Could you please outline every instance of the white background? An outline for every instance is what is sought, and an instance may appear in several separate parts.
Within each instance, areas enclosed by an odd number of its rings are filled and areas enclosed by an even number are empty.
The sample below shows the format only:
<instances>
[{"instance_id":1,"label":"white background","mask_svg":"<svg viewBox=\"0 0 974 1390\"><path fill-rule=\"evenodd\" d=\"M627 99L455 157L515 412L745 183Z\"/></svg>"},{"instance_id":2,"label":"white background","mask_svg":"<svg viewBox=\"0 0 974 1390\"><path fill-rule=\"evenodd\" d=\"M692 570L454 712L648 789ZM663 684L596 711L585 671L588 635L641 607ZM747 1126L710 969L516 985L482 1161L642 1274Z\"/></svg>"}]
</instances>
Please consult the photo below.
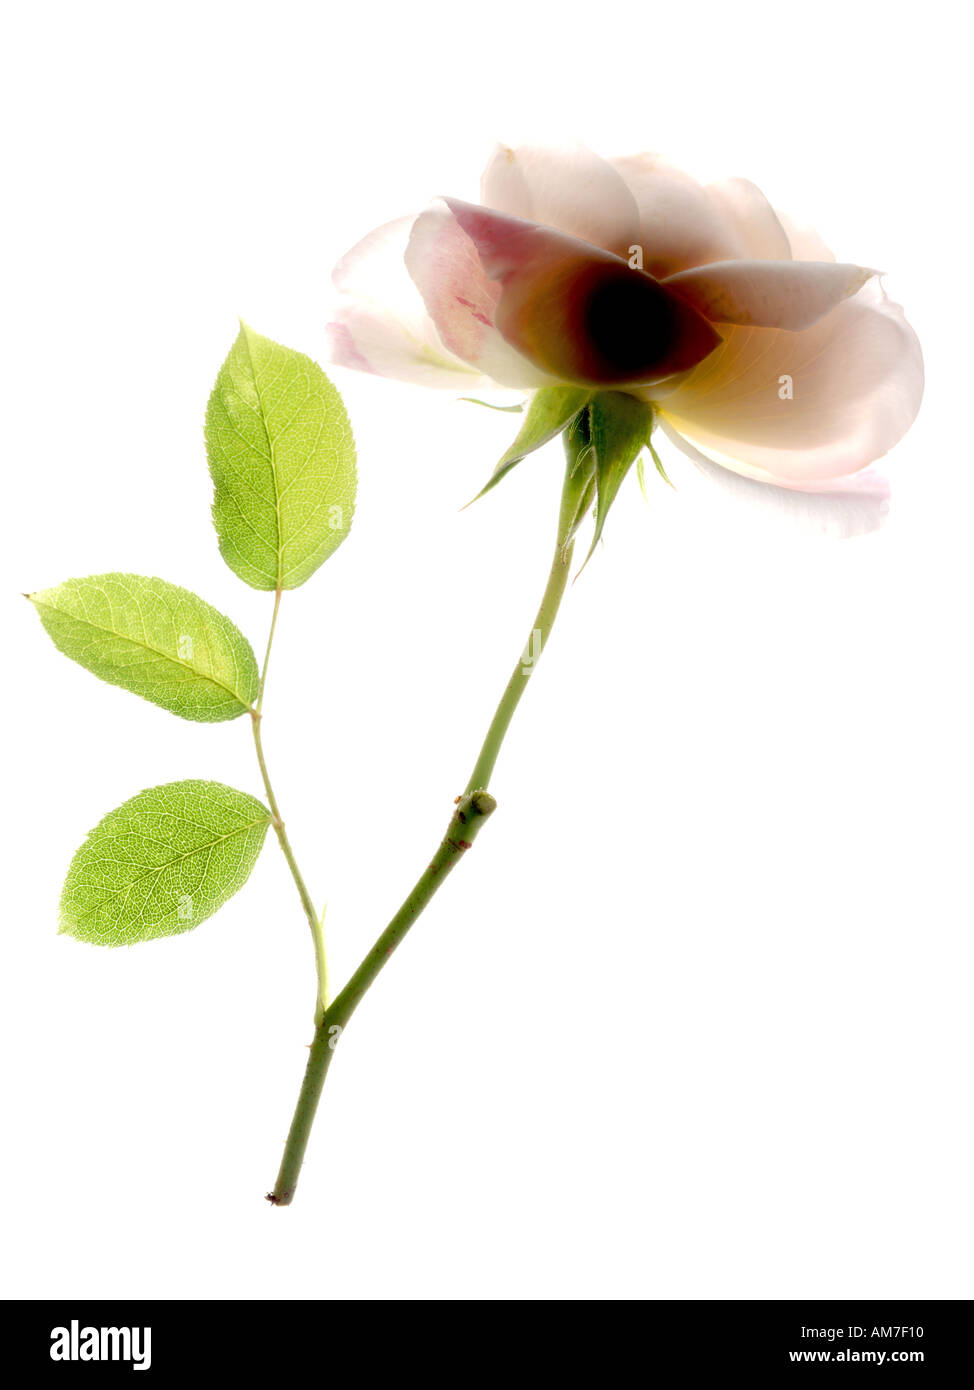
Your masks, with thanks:
<instances>
[{"instance_id":1,"label":"white background","mask_svg":"<svg viewBox=\"0 0 974 1390\"><path fill-rule=\"evenodd\" d=\"M520 1298L971 1297L971 510L968 161L959 140L969 80L950 5L545 6L500 0L492 5L34 5L9 16L5 48L4 391L5 902L1 977L3 1291L11 1297ZM882 267L925 345L929 387L917 426L889 458L895 507L882 535L845 543L814 542L724 508L674 462L678 492L628 483L521 709L495 776L498 814L360 1009L336 1057L294 1207L266 1205L309 1042L314 972L306 923L272 839L245 890L198 932L127 951L105 952L55 936L61 877L84 834L107 810L146 785L194 775L260 791L246 724L190 725L95 679L57 654L19 592L110 569L157 574L196 590L234 618L262 651L270 603L222 565L209 519L202 411L240 313L260 331L321 358L332 263L367 230L444 192L472 198L493 140L581 138L606 154L658 148L706 175L743 174L822 232L843 259ZM350 541L307 586L285 598L265 708L266 749L296 850L327 919L336 979L352 970L433 851L526 632L545 573L561 464L556 447L529 460L487 500L462 514L517 422L419 389L337 372L360 444L360 504Z\"/></svg>"}]
</instances>

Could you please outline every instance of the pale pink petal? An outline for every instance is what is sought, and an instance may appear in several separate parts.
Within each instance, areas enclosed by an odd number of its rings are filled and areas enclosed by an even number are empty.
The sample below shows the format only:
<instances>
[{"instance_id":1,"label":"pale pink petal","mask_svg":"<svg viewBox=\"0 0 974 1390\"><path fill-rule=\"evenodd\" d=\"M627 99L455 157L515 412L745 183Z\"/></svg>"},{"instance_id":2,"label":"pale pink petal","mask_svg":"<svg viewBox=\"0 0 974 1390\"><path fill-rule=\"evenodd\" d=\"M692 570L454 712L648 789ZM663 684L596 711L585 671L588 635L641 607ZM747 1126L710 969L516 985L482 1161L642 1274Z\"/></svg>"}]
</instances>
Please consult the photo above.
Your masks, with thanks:
<instances>
[{"instance_id":1,"label":"pale pink petal","mask_svg":"<svg viewBox=\"0 0 974 1390\"><path fill-rule=\"evenodd\" d=\"M368 234L340 260L332 275L338 292L326 333L330 351L329 360L337 365L428 386L461 391L490 389L491 381L446 350L404 265L404 253L415 218L407 217L389 223Z\"/></svg>"},{"instance_id":2,"label":"pale pink petal","mask_svg":"<svg viewBox=\"0 0 974 1390\"><path fill-rule=\"evenodd\" d=\"M792 258L797 261L835 261L835 255L818 233L811 227L797 222L779 210L775 210L775 214L788 238Z\"/></svg>"},{"instance_id":3,"label":"pale pink petal","mask_svg":"<svg viewBox=\"0 0 974 1390\"><path fill-rule=\"evenodd\" d=\"M455 234L446 234L439 211L430 212L429 232L418 223L411 242L418 254L408 262L447 346L474 360L458 331L475 333L468 323L460 324L460 308L468 303L485 319L491 311L492 321L507 342L541 370L562 381L598 386L657 381L696 365L719 343L719 336L709 323L679 296L617 256L556 230L451 198L445 201L456 222ZM484 277L479 299L470 287L478 283L470 267L471 253L478 259Z\"/></svg>"},{"instance_id":4,"label":"pale pink petal","mask_svg":"<svg viewBox=\"0 0 974 1390\"><path fill-rule=\"evenodd\" d=\"M332 281L339 292L380 301L387 297L397 298L404 293L415 303L415 293L410 294L411 286L407 275L403 274L403 257L415 216L409 215L388 222L371 231L357 243L341 258L332 271Z\"/></svg>"},{"instance_id":5,"label":"pale pink petal","mask_svg":"<svg viewBox=\"0 0 974 1390\"><path fill-rule=\"evenodd\" d=\"M614 167L585 147L581 145L559 148L498 146L489 160L481 180L481 202L487 207L514 217L556 228L578 239L626 257L632 244L639 242L639 213L634 197Z\"/></svg>"},{"instance_id":6,"label":"pale pink petal","mask_svg":"<svg viewBox=\"0 0 974 1390\"><path fill-rule=\"evenodd\" d=\"M798 331L809 327L844 300L857 292L875 272L854 265L825 262L765 261L738 260L697 267L680 272L664 281L706 317L714 322Z\"/></svg>"},{"instance_id":7,"label":"pale pink petal","mask_svg":"<svg viewBox=\"0 0 974 1390\"><path fill-rule=\"evenodd\" d=\"M749 181L741 178L732 178L708 185L706 191L714 207L736 236L743 249L739 254L745 258L760 260L790 260L792 255L788 237L775 212L759 188Z\"/></svg>"},{"instance_id":8,"label":"pale pink petal","mask_svg":"<svg viewBox=\"0 0 974 1390\"><path fill-rule=\"evenodd\" d=\"M579 260L611 265L624 265L622 258L553 228L453 198L442 200L468 240L490 281L507 284L530 268Z\"/></svg>"},{"instance_id":9,"label":"pale pink petal","mask_svg":"<svg viewBox=\"0 0 974 1390\"><path fill-rule=\"evenodd\" d=\"M716 464L695 449L662 418L659 426L672 444L694 462L699 473L733 504L745 506L757 516L775 522L783 519L804 532L844 539L877 531L888 514L890 490L887 478L871 468L849 478L835 479L813 491L785 487L769 479L764 481L742 476ZM680 490L680 481L668 462L667 470Z\"/></svg>"},{"instance_id":10,"label":"pale pink petal","mask_svg":"<svg viewBox=\"0 0 974 1390\"><path fill-rule=\"evenodd\" d=\"M875 304L867 286L857 297L843 302L812 327L797 334L775 329L726 326L722 344L671 392L657 396L669 424L714 461L747 475L768 476L800 486L855 473L886 453L905 433L918 411L923 388L923 364L919 344L900 307L887 299Z\"/></svg>"},{"instance_id":11,"label":"pale pink petal","mask_svg":"<svg viewBox=\"0 0 974 1390\"><path fill-rule=\"evenodd\" d=\"M503 287L489 278L473 240L461 227L449 207L439 199L414 221L405 255L405 265L447 350L502 385L526 389L551 383L556 380L518 352L495 326L495 312Z\"/></svg>"},{"instance_id":12,"label":"pale pink petal","mask_svg":"<svg viewBox=\"0 0 974 1390\"><path fill-rule=\"evenodd\" d=\"M350 301L336 305L326 329L329 362L344 367L433 388L465 392L490 390L495 385L490 379L446 352L433 333L427 334L417 331L396 317L368 304Z\"/></svg>"},{"instance_id":13,"label":"pale pink petal","mask_svg":"<svg viewBox=\"0 0 974 1390\"><path fill-rule=\"evenodd\" d=\"M646 153L612 160L612 165L629 187L637 203L640 217L640 235L636 240L642 247L642 269L660 279L689 267L748 256L748 249L737 228L736 221L695 179L657 155Z\"/></svg>"}]
</instances>

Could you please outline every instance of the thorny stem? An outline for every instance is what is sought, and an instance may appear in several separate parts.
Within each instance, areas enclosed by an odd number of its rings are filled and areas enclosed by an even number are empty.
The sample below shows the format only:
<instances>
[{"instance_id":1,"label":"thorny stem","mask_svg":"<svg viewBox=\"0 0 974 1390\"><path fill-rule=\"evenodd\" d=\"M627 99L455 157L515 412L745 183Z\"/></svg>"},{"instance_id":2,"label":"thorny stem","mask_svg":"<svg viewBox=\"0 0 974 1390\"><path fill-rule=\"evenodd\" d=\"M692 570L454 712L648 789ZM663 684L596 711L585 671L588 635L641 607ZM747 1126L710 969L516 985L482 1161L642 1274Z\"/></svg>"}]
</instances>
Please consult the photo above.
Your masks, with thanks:
<instances>
[{"instance_id":1,"label":"thorny stem","mask_svg":"<svg viewBox=\"0 0 974 1390\"><path fill-rule=\"evenodd\" d=\"M574 445L566 438L568 458L555 550L548 581L529 639L500 700L464 793L458 798L447 831L428 866L349 981L325 1011L317 1024L276 1184L266 1199L277 1207L291 1204L330 1061L341 1034L358 1005L402 939L472 843L497 804L485 787L492 774L507 729L549 635L567 584L573 547L572 537L579 518L592 492L583 482L579 465L582 441Z\"/></svg>"},{"instance_id":2,"label":"thorny stem","mask_svg":"<svg viewBox=\"0 0 974 1390\"><path fill-rule=\"evenodd\" d=\"M257 701L250 713L256 754L276 834L295 883L311 930L314 947L318 987L315 1012L315 1026L319 1027L328 1003L328 978L322 919L318 915L292 850L267 769L261 737L262 705L270 656L281 600L281 590L277 589L265 656L259 685Z\"/></svg>"},{"instance_id":3,"label":"thorny stem","mask_svg":"<svg viewBox=\"0 0 974 1390\"><path fill-rule=\"evenodd\" d=\"M569 466L559 519L557 544L546 587L530 634L520 660L515 666L493 717L466 788L467 793L484 788L488 785L510 723L548 639L568 582L573 545L569 537L577 509Z\"/></svg>"}]
</instances>

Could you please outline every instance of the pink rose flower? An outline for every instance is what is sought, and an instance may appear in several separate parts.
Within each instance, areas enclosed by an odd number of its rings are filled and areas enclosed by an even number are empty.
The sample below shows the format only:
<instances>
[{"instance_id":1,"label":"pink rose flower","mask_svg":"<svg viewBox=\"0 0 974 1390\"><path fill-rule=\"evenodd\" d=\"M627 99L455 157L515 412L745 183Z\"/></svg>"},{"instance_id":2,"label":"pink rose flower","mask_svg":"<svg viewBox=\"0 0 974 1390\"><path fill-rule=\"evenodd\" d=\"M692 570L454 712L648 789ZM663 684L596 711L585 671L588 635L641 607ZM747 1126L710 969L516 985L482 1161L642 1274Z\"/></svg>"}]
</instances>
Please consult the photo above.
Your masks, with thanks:
<instances>
[{"instance_id":1,"label":"pink rose flower","mask_svg":"<svg viewBox=\"0 0 974 1390\"><path fill-rule=\"evenodd\" d=\"M652 405L654 422L711 478L760 501L801 511L818 527L850 535L874 528L885 512L889 486L871 466L901 438L917 414L923 390L923 360L916 336L872 269L838 262L816 234L776 212L753 184L738 178L706 186L653 154L604 161L588 149L497 148L483 173L480 206L449 198L371 233L343 258L333 276L340 295L329 333L332 362L347 367L461 392L572 386L624 392Z\"/></svg>"}]
</instances>

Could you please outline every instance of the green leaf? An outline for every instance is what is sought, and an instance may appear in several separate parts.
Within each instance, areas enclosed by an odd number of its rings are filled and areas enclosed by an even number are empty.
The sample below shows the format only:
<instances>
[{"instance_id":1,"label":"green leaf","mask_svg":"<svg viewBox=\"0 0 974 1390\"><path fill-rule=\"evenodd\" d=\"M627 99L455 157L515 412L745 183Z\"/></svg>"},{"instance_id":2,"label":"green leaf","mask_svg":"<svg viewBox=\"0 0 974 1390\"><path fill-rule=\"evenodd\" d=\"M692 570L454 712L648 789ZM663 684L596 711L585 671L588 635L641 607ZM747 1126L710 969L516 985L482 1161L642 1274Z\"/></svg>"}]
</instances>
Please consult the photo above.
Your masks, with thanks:
<instances>
[{"instance_id":1,"label":"green leaf","mask_svg":"<svg viewBox=\"0 0 974 1390\"><path fill-rule=\"evenodd\" d=\"M595 529L590 549L582 568L587 564L601 536L606 518L623 480L650 436L654 422L653 406L623 392L609 391L596 395L589 408L589 425L596 477L596 504Z\"/></svg>"},{"instance_id":2,"label":"green leaf","mask_svg":"<svg viewBox=\"0 0 974 1390\"><path fill-rule=\"evenodd\" d=\"M145 790L104 816L75 855L66 878L60 905L60 931L85 942L109 946L128 945L190 930L211 915L246 883L262 846L272 814L257 799L219 783L191 780L171 783Z\"/></svg>"},{"instance_id":3,"label":"green leaf","mask_svg":"<svg viewBox=\"0 0 974 1390\"><path fill-rule=\"evenodd\" d=\"M213 517L223 558L239 577L258 590L292 589L304 583L344 540L352 521L356 488L355 445L341 396L319 366L304 355L266 339L242 323L240 333L220 371L208 404L205 434L209 466L214 485Z\"/></svg>"},{"instance_id":4,"label":"green leaf","mask_svg":"<svg viewBox=\"0 0 974 1390\"><path fill-rule=\"evenodd\" d=\"M500 460L487 483L474 500L478 500L490 490L522 459L561 433L586 405L593 395L591 389L571 387L540 388L532 398L523 423L515 441Z\"/></svg>"},{"instance_id":5,"label":"green leaf","mask_svg":"<svg viewBox=\"0 0 974 1390\"><path fill-rule=\"evenodd\" d=\"M57 586L28 595L53 641L61 652L107 682L118 685L186 719L208 723L235 718L248 710L258 694L257 661L247 640L229 619L191 592L156 578L113 573L67 581Z\"/></svg>"}]
</instances>

